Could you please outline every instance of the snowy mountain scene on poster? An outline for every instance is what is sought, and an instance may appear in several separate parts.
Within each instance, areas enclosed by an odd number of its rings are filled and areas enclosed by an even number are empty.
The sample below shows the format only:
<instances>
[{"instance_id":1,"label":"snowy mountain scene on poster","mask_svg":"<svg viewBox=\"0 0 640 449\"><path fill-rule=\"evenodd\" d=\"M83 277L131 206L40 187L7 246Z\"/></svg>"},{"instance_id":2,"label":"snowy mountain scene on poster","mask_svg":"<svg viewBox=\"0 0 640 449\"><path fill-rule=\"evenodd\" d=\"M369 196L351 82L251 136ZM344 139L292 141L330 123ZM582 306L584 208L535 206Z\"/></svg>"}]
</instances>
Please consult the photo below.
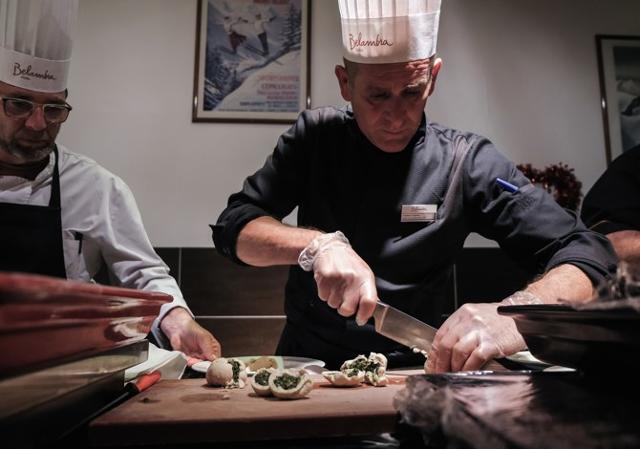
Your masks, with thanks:
<instances>
[{"instance_id":1,"label":"snowy mountain scene on poster","mask_svg":"<svg viewBox=\"0 0 640 449\"><path fill-rule=\"evenodd\" d=\"M206 12L206 42L202 107L204 111L272 113L298 113L304 105L302 98L304 94L302 58L302 0L208 0Z\"/></svg>"}]
</instances>

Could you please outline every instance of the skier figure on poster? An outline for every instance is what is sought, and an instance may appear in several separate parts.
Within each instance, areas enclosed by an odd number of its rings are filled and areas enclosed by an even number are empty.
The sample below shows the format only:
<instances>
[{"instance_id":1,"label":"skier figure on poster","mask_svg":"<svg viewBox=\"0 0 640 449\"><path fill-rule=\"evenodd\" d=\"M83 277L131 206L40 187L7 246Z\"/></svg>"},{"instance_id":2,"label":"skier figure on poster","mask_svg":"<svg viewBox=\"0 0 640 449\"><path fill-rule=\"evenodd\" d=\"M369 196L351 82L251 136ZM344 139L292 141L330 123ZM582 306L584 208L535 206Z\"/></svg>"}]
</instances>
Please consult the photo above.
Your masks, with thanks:
<instances>
[{"instance_id":1,"label":"skier figure on poster","mask_svg":"<svg viewBox=\"0 0 640 449\"><path fill-rule=\"evenodd\" d=\"M237 47L241 44L247 39L246 36L237 32L236 27L241 22L248 23L247 20L240 17L234 18L230 16L225 16L224 19L223 26L225 31L228 35L231 49L234 54L238 53L237 52Z\"/></svg>"},{"instance_id":2,"label":"skier figure on poster","mask_svg":"<svg viewBox=\"0 0 640 449\"><path fill-rule=\"evenodd\" d=\"M263 57L269 55L269 48L267 35L267 31L265 25L272 21L276 17L264 18L261 13L256 13L254 22L253 22L256 34L262 46Z\"/></svg>"}]
</instances>

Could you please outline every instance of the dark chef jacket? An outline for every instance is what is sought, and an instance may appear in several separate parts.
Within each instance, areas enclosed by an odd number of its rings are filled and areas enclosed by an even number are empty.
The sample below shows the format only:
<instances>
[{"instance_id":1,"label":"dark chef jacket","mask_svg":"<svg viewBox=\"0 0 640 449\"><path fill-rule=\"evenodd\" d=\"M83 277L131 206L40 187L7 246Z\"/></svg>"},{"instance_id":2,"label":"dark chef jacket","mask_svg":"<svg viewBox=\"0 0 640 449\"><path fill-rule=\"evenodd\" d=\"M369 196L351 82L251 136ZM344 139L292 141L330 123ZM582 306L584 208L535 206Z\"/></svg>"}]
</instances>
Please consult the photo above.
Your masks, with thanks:
<instances>
[{"instance_id":1,"label":"dark chef jacket","mask_svg":"<svg viewBox=\"0 0 640 449\"><path fill-rule=\"evenodd\" d=\"M586 196L583 203L581 215L585 223L593 229L605 234L625 230L640 230L640 146L635 146L615 159L604 173L597 181Z\"/></svg>"},{"instance_id":2,"label":"dark chef jacket","mask_svg":"<svg viewBox=\"0 0 640 449\"><path fill-rule=\"evenodd\" d=\"M536 188L485 137L453 130L424 120L405 150L398 153L386 153L373 146L362 133L349 109L322 108L303 112L295 125L281 136L273 153L262 168L245 180L242 190L230 196L228 205L213 228L214 243L219 252L241 264L235 249L238 234L248 222L258 217L268 215L280 220L298 206L297 226L315 228L328 232L340 230L348 237L354 249L374 271L379 298L426 322L437 324L443 311L444 287L468 234L472 231L497 241L516 263L529 271L541 272L566 262L578 266L596 283L614 270L615 258L606 238L585 228L577 217L565 211L546 192ZM399 345L374 333L372 323L359 328L352 318L344 318L319 299L313 274L291 266L285 293L287 323L278 351L286 354L333 360L333 365L356 354L371 351L392 353ZM438 205L437 214L434 222L401 222L401 205ZM498 176L521 188L515 193L506 192L495 183Z\"/></svg>"}]
</instances>

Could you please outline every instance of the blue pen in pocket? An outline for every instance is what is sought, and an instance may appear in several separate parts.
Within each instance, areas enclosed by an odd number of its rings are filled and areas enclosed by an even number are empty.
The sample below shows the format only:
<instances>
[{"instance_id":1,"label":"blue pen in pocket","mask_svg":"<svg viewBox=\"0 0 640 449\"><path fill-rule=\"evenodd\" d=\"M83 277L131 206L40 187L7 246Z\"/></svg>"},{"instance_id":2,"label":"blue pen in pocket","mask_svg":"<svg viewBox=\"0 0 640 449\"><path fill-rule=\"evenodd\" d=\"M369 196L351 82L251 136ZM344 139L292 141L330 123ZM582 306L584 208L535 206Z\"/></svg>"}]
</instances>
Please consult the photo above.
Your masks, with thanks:
<instances>
[{"instance_id":1,"label":"blue pen in pocket","mask_svg":"<svg viewBox=\"0 0 640 449\"><path fill-rule=\"evenodd\" d=\"M500 178L496 178L496 183L504 190L508 192L513 193L517 192L519 189L519 187L504 180Z\"/></svg>"}]
</instances>

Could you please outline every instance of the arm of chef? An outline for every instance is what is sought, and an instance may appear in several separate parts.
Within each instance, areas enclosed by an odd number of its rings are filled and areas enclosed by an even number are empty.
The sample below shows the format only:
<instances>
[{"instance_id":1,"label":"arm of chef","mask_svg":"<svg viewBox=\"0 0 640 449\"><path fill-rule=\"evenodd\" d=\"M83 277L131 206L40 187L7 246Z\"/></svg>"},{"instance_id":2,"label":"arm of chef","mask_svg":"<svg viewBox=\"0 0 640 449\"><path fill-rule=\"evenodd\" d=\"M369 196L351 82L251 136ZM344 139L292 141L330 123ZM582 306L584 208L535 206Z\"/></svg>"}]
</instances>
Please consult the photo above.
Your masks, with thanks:
<instances>
[{"instance_id":1,"label":"arm of chef","mask_svg":"<svg viewBox=\"0 0 640 449\"><path fill-rule=\"evenodd\" d=\"M104 202L106 208L101 212L105 215L100 221L101 225L99 246L103 257L115 281L121 286L148 291L157 291L172 295L174 299L171 303L163 305L152 327L152 332L161 345L171 347L176 350L180 350L191 356L204 359L212 359L221 355L221 349L219 343L211 334L196 323L175 280L169 273L168 267L155 252L145 231L140 213L132 193L126 184L116 176L113 181L108 200Z\"/></svg>"},{"instance_id":2,"label":"arm of chef","mask_svg":"<svg viewBox=\"0 0 640 449\"><path fill-rule=\"evenodd\" d=\"M299 197L308 188L305 183L308 178L308 166L313 163L311 155L313 144L308 144L304 137L314 133L314 123L322 119L312 114L322 114L316 111L305 111L300 116L295 125L281 136L273 153L269 157L262 168L245 180L241 191L230 196L228 205L212 228L214 242L218 252L238 263L256 266L283 265L296 265L301 252L324 233L318 230L289 226L282 223L282 219L290 213L301 202ZM377 297L374 277L370 268L349 245L339 239L324 240L322 248L313 267L319 297L344 316L356 315L357 322L364 323L372 315Z\"/></svg>"},{"instance_id":3,"label":"arm of chef","mask_svg":"<svg viewBox=\"0 0 640 449\"><path fill-rule=\"evenodd\" d=\"M435 338L427 370L436 372L477 369L492 358L507 356L525 348L525 344L512 319L497 314L497 307L502 304L508 305L553 303L561 299L573 301L586 301L593 297L594 287L613 273L616 261L609 244L602 236L587 229L575 215L564 210L543 190L535 187L505 158L487 141L482 141L470 152L465 163L465 206L475 231L486 237L497 241L513 260L528 271L541 273L539 279L500 303L464 304L440 328ZM518 187L516 191L505 190L494 182L499 177Z\"/></svg>"}]
</instances>

